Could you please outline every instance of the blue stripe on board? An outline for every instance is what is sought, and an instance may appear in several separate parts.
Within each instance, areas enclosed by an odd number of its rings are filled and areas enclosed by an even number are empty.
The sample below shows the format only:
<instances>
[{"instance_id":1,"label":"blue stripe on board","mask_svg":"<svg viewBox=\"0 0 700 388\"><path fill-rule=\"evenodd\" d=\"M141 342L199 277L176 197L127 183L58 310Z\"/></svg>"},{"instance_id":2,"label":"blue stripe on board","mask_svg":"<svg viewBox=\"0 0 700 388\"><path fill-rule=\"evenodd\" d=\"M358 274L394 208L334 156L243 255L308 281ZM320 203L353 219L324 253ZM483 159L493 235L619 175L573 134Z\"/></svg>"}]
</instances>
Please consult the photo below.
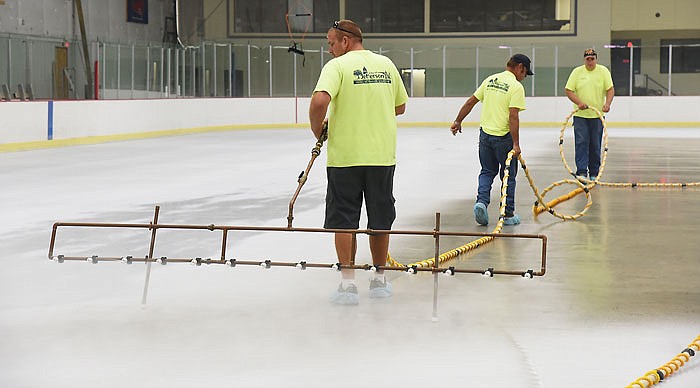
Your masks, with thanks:
<instances>
[{"instance_id":1,"label":"blue stripe on board","mask_svg":"<svg viewBox=\"0 0 700 388\"><path fill-rule=\"evenodd\" d=\"M47 140L52 140L53 138L53 101L49 99L48 104L48 117Z\"/></svg>"}]
</instances>

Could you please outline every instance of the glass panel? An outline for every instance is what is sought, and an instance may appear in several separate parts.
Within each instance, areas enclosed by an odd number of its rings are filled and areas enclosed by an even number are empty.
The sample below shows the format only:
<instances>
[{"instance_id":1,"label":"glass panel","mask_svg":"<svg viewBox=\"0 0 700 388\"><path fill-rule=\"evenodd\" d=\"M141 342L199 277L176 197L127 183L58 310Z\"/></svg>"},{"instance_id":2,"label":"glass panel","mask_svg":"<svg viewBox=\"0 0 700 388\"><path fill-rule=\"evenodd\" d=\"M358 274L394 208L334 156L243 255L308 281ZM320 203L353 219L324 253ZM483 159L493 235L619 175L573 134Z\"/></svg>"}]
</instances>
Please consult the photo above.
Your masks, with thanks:
<instances>
[{"instance_id":1,"label":"glass panel","mask_svg":"<svg viewBox=\"0 0 700 388\"><path fill-rule=\"evenodd\" d=\"M25 84L26 67L27 69L26 62L27 55L26 48L26 41L21 39L10 39L10 51L11 55L10 62L9 80L8 87L12 93L17 91L17 85L20 83Z\"/></svg>"},{"instance_id":2,"label":"glass panel","mask_svg":"<svg viewBox=\"0 0 700 388\"><path fill-rule=\"evenodd\" d=\"M535 47L533 55L532 48L527 52L523 52L531 58L532 62L532 69L536 76L528 76L524 83L534 84L534 96L552 96L557 95L561 96L565 95L562 84L561 89L557 82L562 78L559 74L555 74L555 69L554 65L556 62L555 56L557 51L552 47Z\"/></svg>"},{"instance_id":3,"label":"glass panel","mask_svg":"<svg viewBox=\"0 0 700 388\"><path fill-rule=\"evenodd\" d=\"M7 84L9 81L8 77L9 65L9 60L8 49L10 42L10 38L6 37L0 37L0 84Z\"/></svg>"},{"instance_id":4,"label":"glass panel","mask_svg":"<svg viewBox=\"0 0 700 388\"><path fill-rule=\"evenodd\" d=\"M324 64L333 57L327 51L323 41L317 40L307 42L304 61L297 58L297 95L301 97L310 97L316 85L323 64ZM322 64L321 59L324 59Z\"/></svg>"},{"instance_id":5,"label":"glass panel","mask_svg":"<svg viewBox=\"0 0 700 388\"><path fill-rule=\"evenodd\" d=\"M122 85L130 85L133 76L134 91L146 91L149 84L149 70L150 72L149 61L150 61L148 48L140 46L134 47L133 64L133 74L131 74L131 57L127 58L130 62L125 63L124 53L122 53ZM135 94L141 96L143 94Z\"/></svg>"},{"instance_id":6,"label":"glass panel","mask_svg":"<svg viewBox=\"0 0 700 388\"><path fill-rule=\"evenodd\" d=\"M181 82L183 86L182 93L184 96L193 97L197 96L197 90L199 83L197 80L197 75L198 73L196 69L198 56L196 48L188 48L183 51L183 59L181 65L184 76Z\"/></svg>"},{"instance_id":7,"label":"glass panel","mask_svg":"<svg viewBox=\"0 0 700 388\"><path fill-rule=\"evenodd\" d=\"M431 0L431 32L476 32L485 31L485 8L481 0Z\"/></svg>"},{"instance_id":8,"label":"glass panel","mask_svg":"<svg viewBox=\"0 0 700 388\"><path fill-rule=\"evenodd\" d=\"M532 0L528 1L516 0L491 0L487 2L479 0L431 0L431 32L487 32L510 31L548 31L569 30L570 25L571 3L567 0Z\"/></svg>"},{"instance_id":9,"label":"glass panel","mask_svg":"<svg viewBox=\"0 0 700 388\"><path fill-rule=\"evenodd\" d=\"M102 49L104 50L103 61L104 62L102 67L103 71L103 89L110 90L118 89L118 53L121 46L109 44L105 44ZM110 95L109 97L105 94L105 99L113 96Z\"/></svg>"},{"instance_id":10,"label":"glass panel","mask_svg":"<svg viewBox=\"0 0 700 388\"><path fill-rule=\"evenodd\" d=\"M436 48L423 48L419 50L414 50L414 68L426 71L425 72L424 80L421 80L420 77L414 77L414 96L443 96L443 84L442 80L443 74L442 70L443 64L443 50L441 46Z\"/></svg>"},{"instance_id":11,"label":"glass panel","mask_svg":"<svg viewBox=\"0 0 700 388\"><path fill-rule=\"evenodd\" d=\"M163 60L163 50L159 47L150 47L147 48L149 55L149 66L148 73L149 77L148 82L148 88L147 90L158 93L162 92L163 84L162 86ZM155 95L149 95L149 97L155 97Z\"/></svg>"},{"instance_id":12,"label":"glass panel","mask_svg":"<svg viewBox=\"0 0 700 388\"><path fill-rule=\"evenodd\" d=\"M294 96L294 60L296 59L298 68L302 66L302 60L297 59L298 56L298 55L288 52L288 48L284 46L273 46L272 55L273 72L272 79L272 96L279 97L285 97Z\"/></svg>"},{"instance_id":13,"label":"glass panel","mask_svg":"<svg viewBox=\"0 0 700 388\"><path fill-rule=\"evenodd\" d=\"M660 56L660 73L668 73L669 61L669 45L673 45L671 55L672 63L671 67L672 73L700 73L700 39L661 39Z\"/></svg>"},{"instance_id":14,"label":"glass panel","mask_svg":"<svg viewBox=\"0 0 700 388\"><path fill-rule=\"evenodd\" d=\"M365 33L388 33L395 32L399 33L420 32L424 32L424 4L423 0L359 0L346 3L346 17L356 22Z\"/></svg>"},{"instance_id":15,"label":"glass panel","mask_svg":"<svg viewBox=\"0 0 700 388\"><path fill-rule=\"evenodd\" d=\"M251 67L250 65L251 73L251 97L264 97L270 95L269 88L269 46L263 47L251 46Z\"/></svg>"},{"instance_id":16,"label":"glass panel","mask_svg":"<svg viewBox=\"0 0 700 388\"><path fill-rule=\"evenodd\" d=\"M230 70L229 46L226 44L214 44L212 48L215 61L212 61L211 66L211 71L214 76L212 82L214 90L211 91L210 95L221 97L228 97L230 92L229 77Z\"/></svg>"},{"instance_id":17,"label":"glass panel","mask_svg":"<svg viewBox=\"0 0 700 388\"><path fill-rule=\"evenodd\" d=\"M285 16L288 8L288 0L240 0L234 2L235 32L248 33L260 32L271 33L287 32L287 24L285 20Z\"/></svg>"},{"instance_id":18,"label":"glass panel","mask_svg":"<svg viewBox=\"0 0 700 388\"><path fill-rule=\"evenodd\" d=\"M204 51L204 94L201 96L210 97L216 96L218 92L217 82L219 77L220 78L216 72L215 52L216 48L216 44L205 44L201 46Z\"/></svg>"},{"instance_id":19,"label":"glass panel","mask_svg":"<svg viewBox=\"0 0 700 388\"><path fill-rule=\"evenodd\" d=\"M445 96L470 96L476 89L481 81L477 76L477 48L473 47L446 47L446 71ZM434 77L428 74L429 81Z\"/></svg>"},{"instance_id":20,"label":"glass panel","mask_svg":"<svg viewBox=\"0 0 700 388\"><path fill-rule=\"evenodd\" d=\"M30 44L31 54L31 58L30 79L27 81L31 83L32 90L35 98L40 99L46 99L51 97L52 92L51 87L52 83L53 65L53 51L58 42L35 41Z\"/></svg>"},{"instance_id":21,"label":"glass panel","mask_svg":"<svg viewBox=\"0 0 700 388\"><path fill-rule=\"evenodd\" d=\"M233 48L233 67L234 71L232 73L233 78L231 83L232 87L231 95L235 97L247 97L248 95L248 45L235 45Z\"/></svg>"},{"instance_id":22,"label":"glass panel","mask_svg":"<svg viewBox=\"0 0 700 388\"><path fill-rule=\"evenodd\" d=\"M339 19L339 1L314 0L313 17L313 29L312 31L320 33L325 33L332 24L332 22Z\"/></svg>"}]
</instances>

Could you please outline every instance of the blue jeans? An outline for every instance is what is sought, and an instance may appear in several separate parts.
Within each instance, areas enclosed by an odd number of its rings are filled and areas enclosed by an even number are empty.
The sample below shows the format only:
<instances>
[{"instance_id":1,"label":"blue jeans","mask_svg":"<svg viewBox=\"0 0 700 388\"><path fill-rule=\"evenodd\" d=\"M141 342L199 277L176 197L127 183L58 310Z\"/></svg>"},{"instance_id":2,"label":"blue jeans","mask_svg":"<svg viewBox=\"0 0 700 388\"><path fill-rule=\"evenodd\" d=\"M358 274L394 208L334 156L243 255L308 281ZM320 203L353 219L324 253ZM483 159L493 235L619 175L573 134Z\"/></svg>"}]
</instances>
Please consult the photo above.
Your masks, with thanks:
<instances>
[{"instance_id":1,"label":"blue jeans","mask_svg":"<svg viewBox=\"0 0 700 388\"><path fill-rule=\"evenodd\" d=\"M602 121L598 118L585 118L574 116L573 121L574 128L575 146L576 175L587 176L594 178L598 175L601 163L601 146L603 130Z\"/></svg>"},{"instance_id":2,"label":"blue jeans","mask_svg":"<svg viewBox=\"0 0 700 388\"><path fill-rule=\"evenodd\" d=\"M508 154L513 148L513 141L510 133L504 136L494 136L486 133L480 129L479 142L479 158L481 166L481 170L478 179L478 188L477 201L488 206L490 202L490 194L493 182L497 173L502 182L505 171L505 163ZM506 216L509 217L513 216L515 212L515 199L516 179L518 163L517 159L513 158L510 163L506 203Z\"/></svg>"}]
</instances>

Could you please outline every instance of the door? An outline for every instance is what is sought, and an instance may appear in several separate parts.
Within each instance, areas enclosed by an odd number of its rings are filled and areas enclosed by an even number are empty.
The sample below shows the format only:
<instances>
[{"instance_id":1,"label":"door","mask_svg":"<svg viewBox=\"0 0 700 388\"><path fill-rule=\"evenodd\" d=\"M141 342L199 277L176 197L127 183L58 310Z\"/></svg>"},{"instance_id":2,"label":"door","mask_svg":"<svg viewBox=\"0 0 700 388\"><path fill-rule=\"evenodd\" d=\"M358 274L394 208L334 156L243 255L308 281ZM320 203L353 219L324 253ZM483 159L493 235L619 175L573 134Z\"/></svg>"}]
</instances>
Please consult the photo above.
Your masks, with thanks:
<instances>
[{"instance_id":1,"label":"door","mask_svg":"<svg viewBox=\"0 0 700 388\"><path fill-rule=\"evenodd\" d=\"M67 47L61 46L55 46L55 54L53 74L54 85L53 92L53 99L69 99L69 89L70 83L68 77L68 51Z\"/></svg>"},{"instance_id":2,"label":"door","mask_svg":"<svg viewBox=\"0 0 700 388\"><path fill-rule=\"evenodd\" d=\"M616 95L634 95L630 92L634 90L635 86L634 77L630 75L630 63L632 63L633 74L639 75L641 68L641 39L630 39L628 40L614 40L611 42L613 47L610 51L611 59L611 74L613 81Z\"/></svg>"}]
</instances>

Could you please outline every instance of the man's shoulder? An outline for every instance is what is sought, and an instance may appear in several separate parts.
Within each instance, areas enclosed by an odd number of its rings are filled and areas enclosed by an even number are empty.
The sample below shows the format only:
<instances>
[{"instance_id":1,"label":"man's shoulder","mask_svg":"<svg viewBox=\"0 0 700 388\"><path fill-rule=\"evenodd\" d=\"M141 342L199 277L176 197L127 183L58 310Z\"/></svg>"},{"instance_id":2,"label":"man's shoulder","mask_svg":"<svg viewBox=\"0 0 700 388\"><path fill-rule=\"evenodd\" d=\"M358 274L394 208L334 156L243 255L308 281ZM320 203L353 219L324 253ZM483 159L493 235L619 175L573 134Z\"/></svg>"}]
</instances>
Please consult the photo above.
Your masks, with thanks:
<instances>
[{"instance_id":1,"label":"man's shoulder","mask_svg":"<svg viewBox=\"0 0 700 388\"><path fill-rule=\"evenodd\" d=\"M604 65L599 64L595 67L600 69L599 71L604 73L608 73L610 72L608 68Z\"/></svg>"},{"instance_id":2,"label":"man's shoulder","mask_svg":"<svg viewBox=\"0 0 700 388\"><path fill-rule=\"evenodd\" d=\"M394 65L392 60L388 57L384 55L373 52L369 50L363 50L363 55L364 55L372 60L377 62L381 62L385 64Z\"/></svg>"}]
</instances>

